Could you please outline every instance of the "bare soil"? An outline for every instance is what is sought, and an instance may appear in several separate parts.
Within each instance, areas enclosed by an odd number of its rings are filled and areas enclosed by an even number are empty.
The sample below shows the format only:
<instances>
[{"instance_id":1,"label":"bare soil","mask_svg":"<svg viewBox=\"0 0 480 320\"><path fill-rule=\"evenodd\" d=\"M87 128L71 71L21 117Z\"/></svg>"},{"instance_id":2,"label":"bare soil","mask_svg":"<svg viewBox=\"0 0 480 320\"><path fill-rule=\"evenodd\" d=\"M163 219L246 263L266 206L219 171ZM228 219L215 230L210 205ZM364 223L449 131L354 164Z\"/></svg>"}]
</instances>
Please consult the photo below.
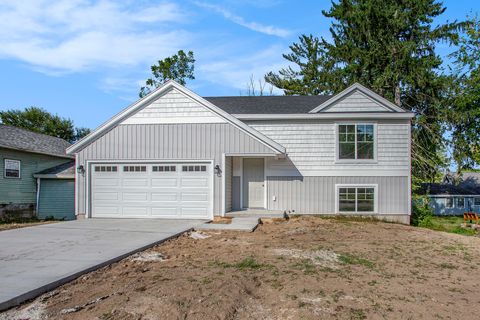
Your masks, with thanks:
<instances>
[{"instance_id":1,"label":"bare soil","mask_svg":"<svg viewBox=\"0 0 480 320\"><path fill-rule=\"evenodd\" d=\"M81 319L406 319L478 319L480 312L480 284L478 267L480 263L480 238L459 235L400 225L377 222L360 222L309 217L300 217L284 221L275 221L262 225L254 233L228 232L202 232L206 237L192 237L187 234L107 267L88 274L30 303L0 315L0 319Z\"/></svg>"},{"instance_id":2,"label":"bare soil","mask_svg":"<svg viewBox=\"0 0 480 320\"><path fill-rule=\"evenodd\" d=\"M45 224L56 223L56 221L38 221L38 222L10 223L0 223L0 231L3 231L8 230L21 228L33 226Z\"/></svg>"}]
</instances>

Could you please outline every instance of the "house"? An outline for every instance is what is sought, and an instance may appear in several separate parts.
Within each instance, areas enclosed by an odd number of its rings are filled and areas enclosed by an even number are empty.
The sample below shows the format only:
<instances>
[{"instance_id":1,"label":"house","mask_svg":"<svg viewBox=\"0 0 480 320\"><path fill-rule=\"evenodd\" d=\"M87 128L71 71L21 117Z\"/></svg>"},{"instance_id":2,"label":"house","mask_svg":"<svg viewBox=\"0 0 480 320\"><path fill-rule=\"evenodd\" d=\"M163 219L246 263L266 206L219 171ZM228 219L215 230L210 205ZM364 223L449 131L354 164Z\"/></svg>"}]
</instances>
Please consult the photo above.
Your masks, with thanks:
<instances>
[{"instance_id":1,"label":"house","mask_svg":"<svg viewBox=\"0 0 480 320\"><path fill-rule=\"evenodd\" d=\"M74 170L73 157L64 151L71 144L62 139L6 125L0 124L0 169L2 173L0 180L0 219L6 215L28 217L38 214L40 218L47 216L53 216L59 218L75 219L73 208L74 182L74 175L58 177L50 177L44 189L41 186L44 178L36 175L56 166L68 163ZM38 211L38 207L43 208L44 202L48 197L50 202L49 206L54 208L58 213ZM69 207L65 207L57 199L71 194ZM61 185L55 192L49 189L54 185ZM64 184L68 180L68 187Z\"/></svg>"},{"instance_id":2,"label":"house","mask_svg":"<svg viewBox=\"0 0 480 320\"><path fill-rule=\"evenodd\" d=\"M301 214L361 214L409 224L411 207L410 142L410 122L413 115L359 84L355 84L335 96L291 96L219 97L203 98L173 81L168 81L150 94L131 105L110 119L84 138L66 150L76 158L76 215L88 218L192 218L211 219L215 216L248 209L284 211Z\"/></svg>"},{"instance_id":3,"label":"house","mask_svg":"<svg viewBox=\"0 0 480 320\"><path fill-rule=\"evenodd\" d=\"M432 208L435 215L462 215L466 211L480 213L480 172L465 172L457 177L453 177L447 174L441 183L428 183L422 184L421 193L427 195L430 199L430 205ZM459 179L458 183L454 182Z\"/></svg>"}]
</instances>

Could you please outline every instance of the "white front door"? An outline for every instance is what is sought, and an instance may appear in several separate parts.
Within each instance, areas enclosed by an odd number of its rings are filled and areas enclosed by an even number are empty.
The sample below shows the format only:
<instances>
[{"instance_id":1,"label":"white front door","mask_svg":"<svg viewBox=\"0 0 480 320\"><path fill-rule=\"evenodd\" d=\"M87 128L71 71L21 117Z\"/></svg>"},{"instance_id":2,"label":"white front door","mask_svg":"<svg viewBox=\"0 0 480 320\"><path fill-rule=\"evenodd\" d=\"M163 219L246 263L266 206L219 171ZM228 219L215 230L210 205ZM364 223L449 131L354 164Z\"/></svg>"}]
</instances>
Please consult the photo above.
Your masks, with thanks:
<instances>
[{"instance_id":1,"label":"white front door","mask_svg":"<svg viewBox=\"0 0 480 320\"><path fill-rule=\"evenodd\" d=\"M212 182L213 176L211 163L183 163L179 162L173 163L155 163L116 163L92 164L90 168L91 172L91 217L115 218L211 218L212 208Z\"/></svg>"},{"instance_id":2,"label":"white front door","mask_svg":"<svg viewBox=\"0 0 480 320\"><path fill-rule=\"evenodd\" d=\"M264 176L264 158L244 158L243 161L243 208L264 208L265 177Z\"/></svg>"}]
</instances>

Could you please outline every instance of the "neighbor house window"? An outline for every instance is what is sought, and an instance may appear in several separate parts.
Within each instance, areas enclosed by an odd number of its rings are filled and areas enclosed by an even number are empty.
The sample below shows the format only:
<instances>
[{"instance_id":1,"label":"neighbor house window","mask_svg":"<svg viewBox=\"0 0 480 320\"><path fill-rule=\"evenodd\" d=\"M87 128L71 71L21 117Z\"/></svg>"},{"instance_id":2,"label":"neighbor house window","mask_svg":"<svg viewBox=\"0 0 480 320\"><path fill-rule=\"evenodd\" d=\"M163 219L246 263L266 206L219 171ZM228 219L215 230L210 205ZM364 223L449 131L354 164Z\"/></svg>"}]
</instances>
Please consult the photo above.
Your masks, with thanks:
<instances>
[{"instance_id":1,"label":"neighbor house window","mask_svg":"<svg viewBox=\"0 0 480 320\"><path fill-rule=\"evenodd\" d=\"M19 160L5 159L4 160L4 177L7 178L20 178L21 174L21 163Z\"/></svg>"},{"instance_id":2,"label":"neighbor house window","mask_svg":"<svg viewBox=\"0 0 480 320\"><path fill-rule=\"evenodd\" d=\"M357 160L374 159L374 124L340 124L338 127L338 157L340 160L351 159Z\"/></svg>"},{"instance_id":3,"label":"neighbor house window","mask_svg":"<svg viewBox=\"0 0 480 320\"><path fill-rule=\"evenodd\" d=\"M448 208L452 208L453 206L453 198L445 198L445 207Z\"/></svg>"},{"instance_id":4,"label":"neighbor house window","mask_svg":"<svg viewBox=\"0 0 480 320\"><path fill-rule=\"evenodd\" d=\"M371 213L375 211L375 187L359 187L350 186L346 187L338 187L338 212L369 212Z\"/></svg>"},{"instance_id":5,"label":"neighbor house window","mask_svg":"<svg viewBox=\"0 0 480 320\"><path fill-rule=\"evenodd\" d=\"M476 197L475 199L474 197L474 206L480 206L480 197Z\"/></svg>"},{"instance_id":6,"label":"neighbor house window","mask_svg":"<svg viewBox=\"0 0 480 320\"><path fill-rule=\"evenodd\" d=\"M464 208L465 202L465 198L457 198L457 207L460 208Z\"/></svg>"}]
</instances>

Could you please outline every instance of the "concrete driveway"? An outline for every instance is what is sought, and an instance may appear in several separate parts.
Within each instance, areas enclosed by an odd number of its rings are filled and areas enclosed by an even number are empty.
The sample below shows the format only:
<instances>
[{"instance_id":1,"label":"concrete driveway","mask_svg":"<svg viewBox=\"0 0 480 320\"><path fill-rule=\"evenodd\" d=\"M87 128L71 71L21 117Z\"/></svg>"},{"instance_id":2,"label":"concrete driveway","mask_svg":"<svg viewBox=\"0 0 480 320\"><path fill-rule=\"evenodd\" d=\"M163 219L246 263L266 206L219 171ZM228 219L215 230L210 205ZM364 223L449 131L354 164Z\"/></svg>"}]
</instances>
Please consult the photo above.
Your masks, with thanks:
<instances>
[{"instance_id":1,"label":"concrete driveway","mask_svg":"<svg viewBox=\"0 0 480 320\"><path fill-rule=\"evenodd\" d=\"M80 275L117 261L131 254L145 249L186 231L205 222L201 220L127 219L89 219L76 221L63 222L4 231L0 232L0 311L35 297L60 285L72 280Z\"/></svg>"}]
</instances>

